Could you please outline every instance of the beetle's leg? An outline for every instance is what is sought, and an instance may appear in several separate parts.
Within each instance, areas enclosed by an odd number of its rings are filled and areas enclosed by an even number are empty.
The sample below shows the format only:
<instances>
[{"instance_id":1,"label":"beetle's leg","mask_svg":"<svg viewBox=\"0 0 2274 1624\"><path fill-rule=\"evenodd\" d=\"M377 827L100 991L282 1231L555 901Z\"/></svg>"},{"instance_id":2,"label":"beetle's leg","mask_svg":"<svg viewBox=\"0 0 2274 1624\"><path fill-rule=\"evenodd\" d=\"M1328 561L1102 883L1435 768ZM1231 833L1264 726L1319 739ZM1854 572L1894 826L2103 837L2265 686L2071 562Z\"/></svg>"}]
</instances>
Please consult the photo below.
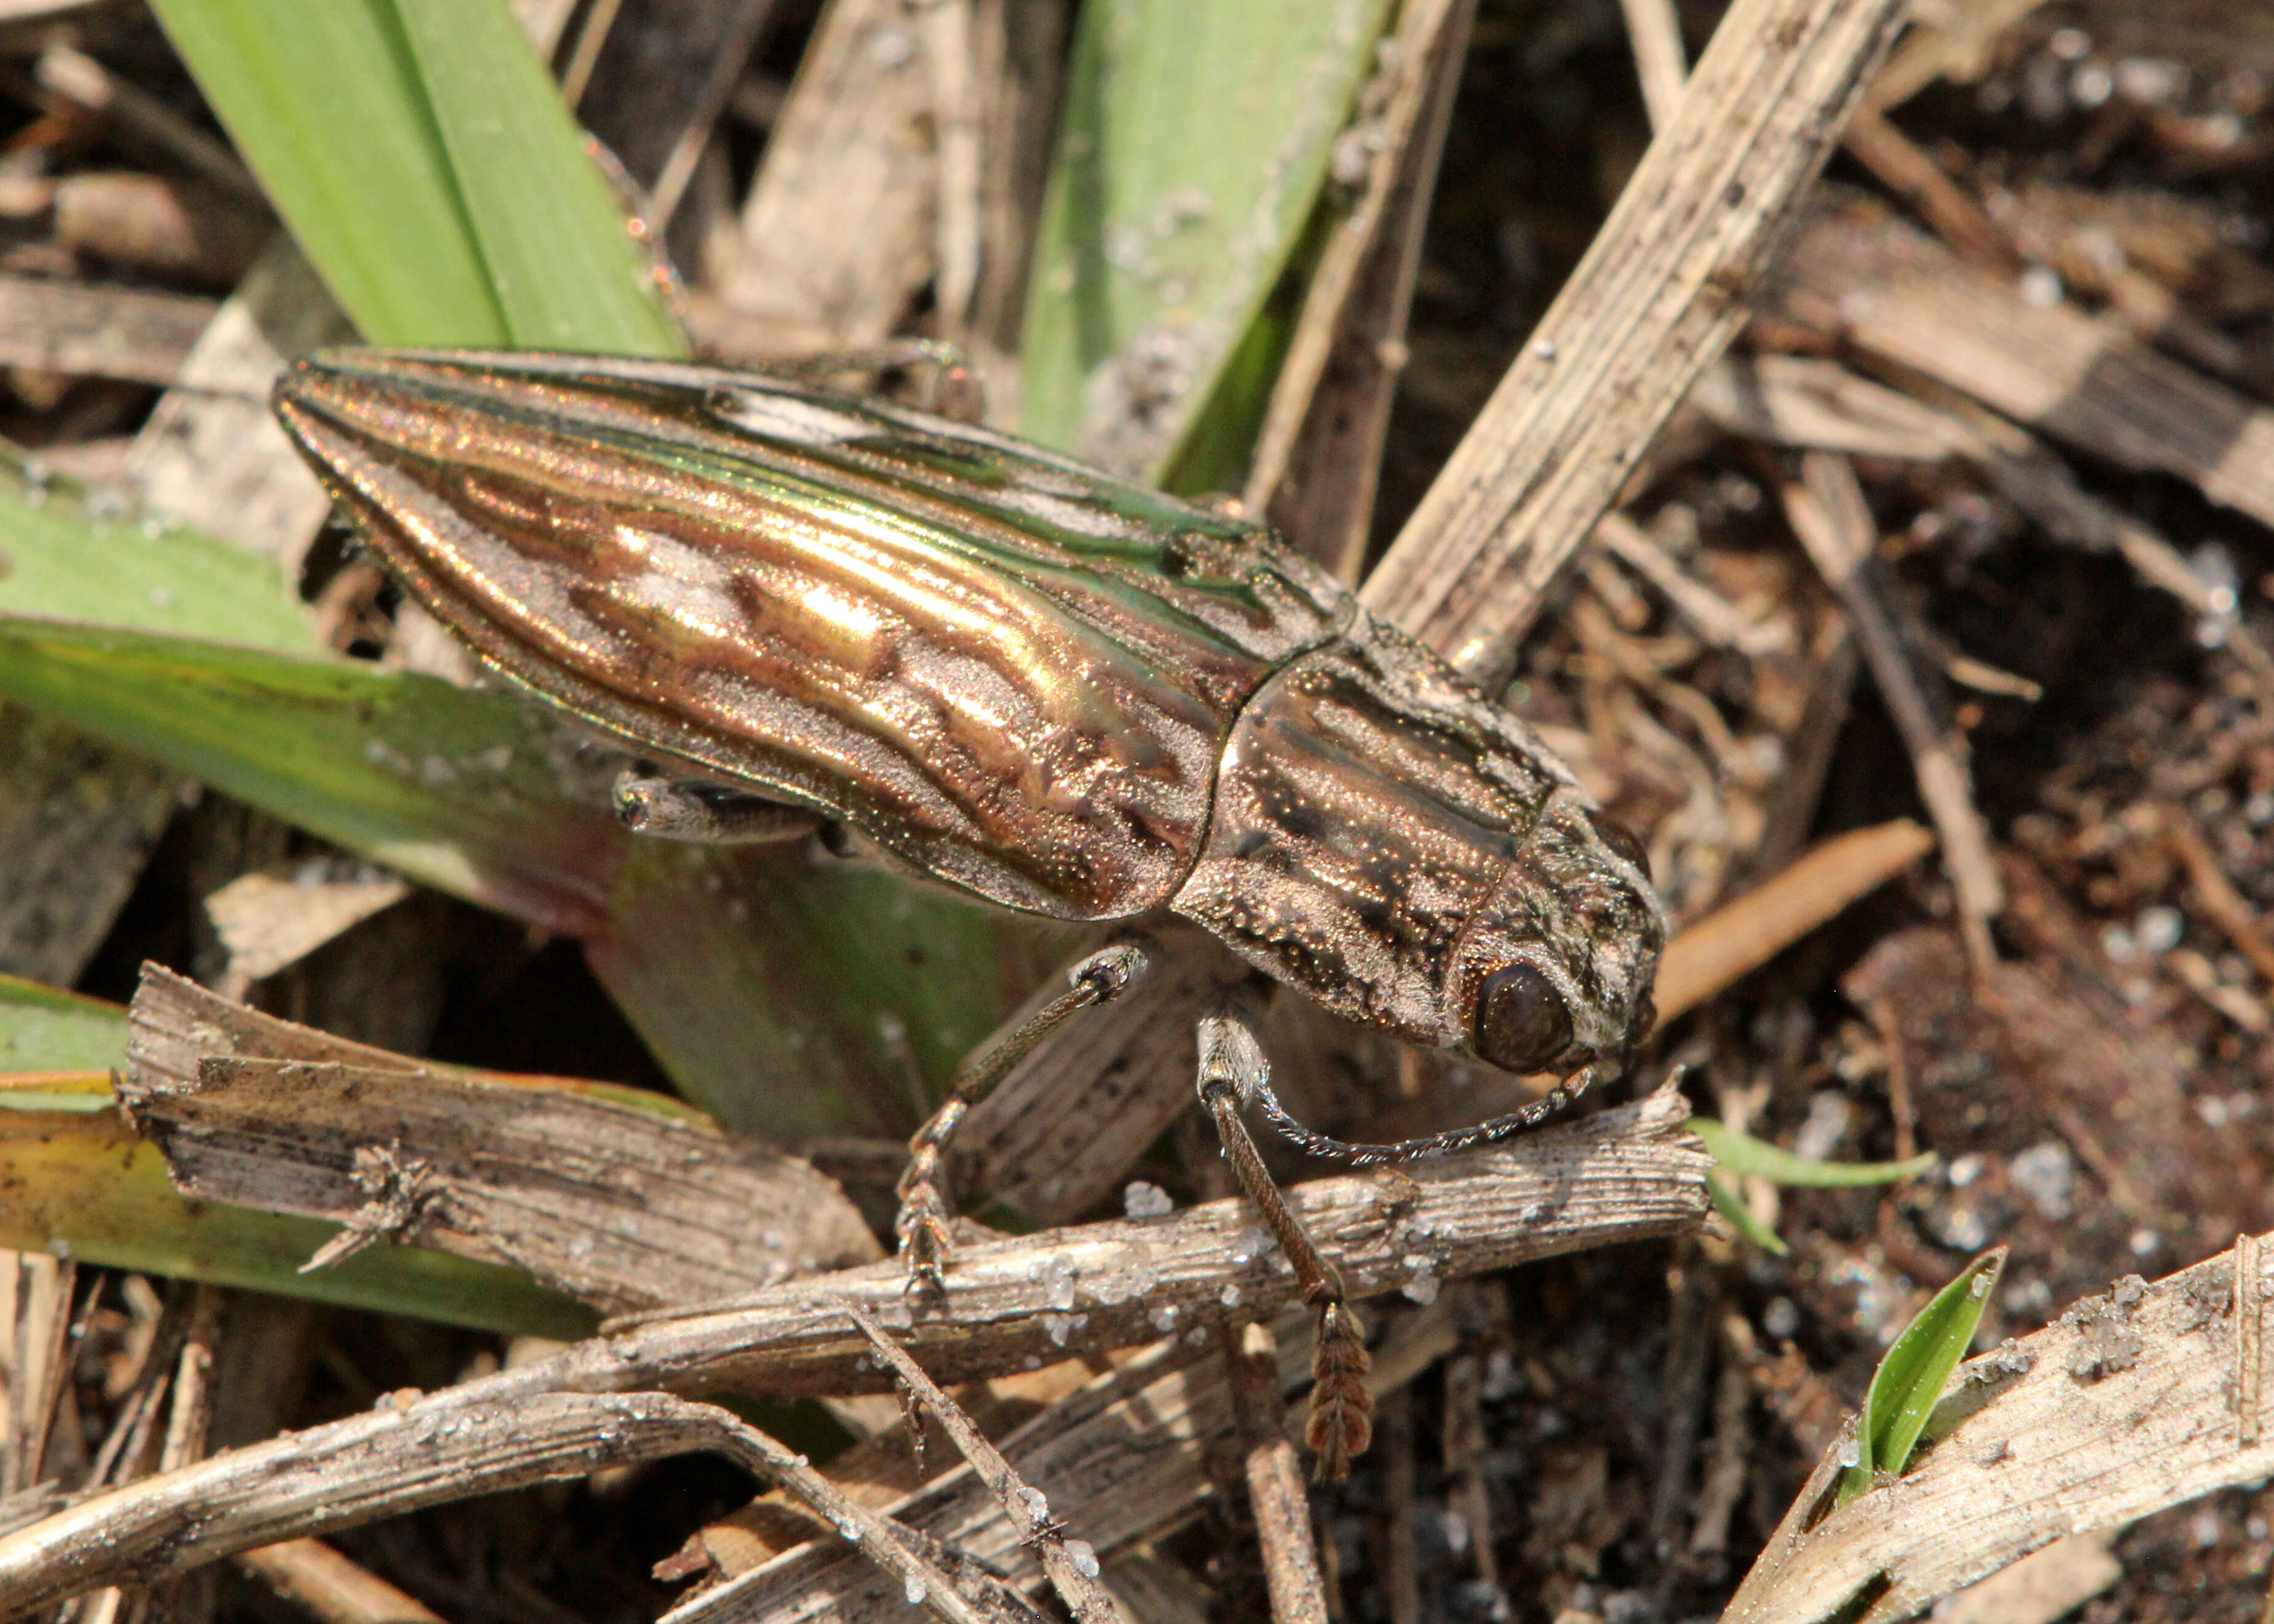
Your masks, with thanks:
<instances>
[{"instance_id":1,"label":"beetle's leg","mask_svg":"<svg viewBox=\"0 0 2274 1624\"><path fill-rule=\"evenodd\" d=\"M1369 1362L1362 1329L1347 1304L1340 1275L1323 1258L1269 1175L1239 1113L1244 1104L1269 1097L1269 1063L1246 1017L1228 1005L1203 1019L1199 1026L1199 1093L1215 1122L1233 1173L1291 1266L1302 1298L1319 1312L1314 1365L1314 1382L1306 1440L1315 1455L1315 1473L1320 1481L1339 1481L1347 1475L1350 1460L1366 1450L1371 1436L1372 1402L1367 1382Z\"/></svg>"},{"instance_id":2,"label":"beetle's leg","mask_svg":"<svg viewBox=\"0 0 2274 1624\"><path fill-rule=\"evenodd\" d=\"M1282 1136L1308 1154L1344 1161L1359 1167L1455 1153L1502 1139L1540 1125L1587 1091L1602 1063L1595 1062L1563 1079L1552 1093L1516 1111L1469 1126L1425 1137L1382 1144L1349 1143L1308 1129L1285 1111L1269 1088L1268 1078L1257 1086L1254 1097L1267 1119Z\"/></svg>"},{"instance_id":3,"label":"beetle's leg","mask_svg":"<svg viewBox=\"0 0 2274 1624\"><path fill-rule=\"evenodd\" d=\"M634 832L667 839L718 844L757 844L799 839L818 829L826 820L822 813L703 782L674 779L627 770L614 783L613 801L619 819Z\"/></svg>"},{"instance_id":4,"label":"beetle's leg","mask_svg":"<svg viewBox=\"0 0 2274 1624\"><path fill-rule=\"evenodd\" d=\"M985 1098L1050 1034L1083 1009L1118 997L1143 973L1149 961L1141 946L1119 943L1080 960L1067 972L1071 987L1028 1020L968 1059L954 1078L947 1099L910 1140L910 1161L897 1186L899 1251L915 1280L937 1288L950 1244L945 1153L954 1131L971 1108Z\"/></svg>"}]
</instances>

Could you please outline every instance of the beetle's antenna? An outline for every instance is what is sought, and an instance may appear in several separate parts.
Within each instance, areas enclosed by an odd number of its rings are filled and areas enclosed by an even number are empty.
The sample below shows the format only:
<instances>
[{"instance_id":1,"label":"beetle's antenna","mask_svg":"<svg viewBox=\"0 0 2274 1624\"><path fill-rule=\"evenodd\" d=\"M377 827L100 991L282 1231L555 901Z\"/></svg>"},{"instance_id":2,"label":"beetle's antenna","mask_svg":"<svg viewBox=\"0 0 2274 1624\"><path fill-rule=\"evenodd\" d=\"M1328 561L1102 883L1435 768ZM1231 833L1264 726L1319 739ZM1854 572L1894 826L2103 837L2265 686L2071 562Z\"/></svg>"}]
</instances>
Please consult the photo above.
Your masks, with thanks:
<instances>
[{"instance_id":1,"label":"beetle's antenna","mask_svg":"<svg viewBox=\"0 0 2274 1624\"><path fill-rule=\"evenodd\" d=\"M1269 1098L1269 1064L1250 1026L1237 1011L1227 1006L1203 1019L1199 1026L1199 1094L1213 1117L1235 1177L1292 1267L1302 1299L1319 1312L1314 1364L1314 1387L1306 1440L1315 1456L1315 1477L1324 1483L1344 1479L1352 1459L1365 1451L1371 1439L1372 1400L1367 1381L1370 1363L1361 1327L1347 1305L1340 1274L1321 1255L1267 1169L1239 1113L1248 1101Z\"/></svg>"},{"instance_id":2,"label":"beetle's antenna","mask_svg":"<svg viewBox=\"0 0 2274 1624\"><path fill-rule=\"evenodd\" d=\"M1262 1112L1281 1136L1308 1154L1346 1162L1359 1168L1448 1154L1502 1139L1538 1126L1588 1091L1604 1063L1595 1060L1567 1077L1550 1094L1515 1112L1438 1134L1383 1144L1347 1143L1308 1128L1285 1111L1264 1080L1253 1095Z\"/></svg>"}]
</instances>

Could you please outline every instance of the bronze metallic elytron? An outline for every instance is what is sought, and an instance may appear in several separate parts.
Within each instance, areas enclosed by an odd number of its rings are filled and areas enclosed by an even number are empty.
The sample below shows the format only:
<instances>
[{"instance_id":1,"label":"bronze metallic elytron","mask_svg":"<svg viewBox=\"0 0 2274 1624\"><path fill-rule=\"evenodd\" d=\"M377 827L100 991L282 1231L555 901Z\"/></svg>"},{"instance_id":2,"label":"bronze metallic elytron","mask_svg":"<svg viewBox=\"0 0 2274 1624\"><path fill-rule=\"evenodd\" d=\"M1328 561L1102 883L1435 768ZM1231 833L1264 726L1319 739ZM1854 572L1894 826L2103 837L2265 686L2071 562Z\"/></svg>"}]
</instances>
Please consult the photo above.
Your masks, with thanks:
<instances>
[{"instance_id":1,"label":"bronze metallic elytron","mask_svg":"<svg viewBox=\"0 0 2274 1624\"><path fill-rule=\"evenodd\" d=\"M1123 920L1163 910L1201 924L1253 965L1335 1011L1421 1045L1461 1049L1508 1071L1576 1079L1622 1058L1646 1031L1664 920L1631 838L1602 819L1568 770L1530 729L1261 528L1170 499L1005 435L769 377L673 364L522 354L336 350L297 363L276 390L278 415L375 551L418 602L498 669L689 781L634 781L621 798L636 828L719 838L799 807L848 826L915 869L1005 906L1073 921Z\"/></svg>"}]
</instances>

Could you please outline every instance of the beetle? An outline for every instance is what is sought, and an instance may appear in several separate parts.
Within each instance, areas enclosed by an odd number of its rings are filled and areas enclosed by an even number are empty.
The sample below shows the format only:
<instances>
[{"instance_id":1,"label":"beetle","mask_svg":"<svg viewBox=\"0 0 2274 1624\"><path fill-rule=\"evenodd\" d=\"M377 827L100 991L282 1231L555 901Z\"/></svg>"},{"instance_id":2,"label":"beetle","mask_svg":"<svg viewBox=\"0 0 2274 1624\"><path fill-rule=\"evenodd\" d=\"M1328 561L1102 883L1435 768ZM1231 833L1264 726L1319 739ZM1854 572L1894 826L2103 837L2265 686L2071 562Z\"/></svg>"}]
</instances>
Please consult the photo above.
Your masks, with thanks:
<instances>
[{"instance_id":1,"label":"beetle","mask_svg":"<svg viewBox=\"0 0 2274 1624\"><path fill-rule=\"evenodd\" d=\"M1627 1056L1651 1026L1650 987L1667 927L1637 841L1608 819L1532 729L1259 525L1136 485L1009 435L782 377L666 362L508 352L330 350L295 363L275 387L277 416L365 541L410 594L496 670L664 766L619 784L619 809L635 829L688 838L765 838L826 818L913 871L1003 906L1069 921L1125 921L1164 912L1201 925L1255 968L1346 1019L1518 1073L1559 1073L1552 1106ZM936 1281L946 1237L937 1184L939 1146L980 1086L968 1079L918 1140L903 1195L902 1249ZM1215 1042L1219 1123L1268 1088L1252 1041ZM1133 961L1103 954L1050 1019L1115 992ZM1483 1130L1400 1147L1345 1147L1288 1125L1310 1147L1384 1154L1474 1141Z\"/></svg>"}]
</instances>

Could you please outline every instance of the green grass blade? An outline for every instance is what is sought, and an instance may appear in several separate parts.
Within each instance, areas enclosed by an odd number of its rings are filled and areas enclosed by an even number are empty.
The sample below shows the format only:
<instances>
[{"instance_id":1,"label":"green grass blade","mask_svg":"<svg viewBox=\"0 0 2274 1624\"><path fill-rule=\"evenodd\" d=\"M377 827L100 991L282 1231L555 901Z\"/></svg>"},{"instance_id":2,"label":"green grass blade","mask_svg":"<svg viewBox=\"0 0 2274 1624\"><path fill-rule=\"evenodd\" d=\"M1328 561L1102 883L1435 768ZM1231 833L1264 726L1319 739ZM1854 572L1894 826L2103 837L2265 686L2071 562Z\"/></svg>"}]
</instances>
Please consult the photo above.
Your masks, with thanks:
<instances>
[{"instance_id":1,"label":"green grass blade","mask_svg":"<svg viewBox=\"0 0 2274 1624\"><path fill-rule=\"evenodd\" d=\"M305 613L273 566L262 558L156 521L97 515L76 485L36 477L36 468L0 453L0 614L82 620L279 650L309 650L313 645Z\"/></svg>"},{"instance_id":2,"label":"green grass blade","mask_svg":"<svg viewBox=\"0 0 2274 1624\"><path fill-rule=\"evenodd\" d=\"M0 691L157 758L230 793L427 883L553 929L584 935L597 929L627 837L594 794L588 804L573 800L564 777L575 748L559 723L507 695L463 691L433 679L319 657L216 644L149 633L0 619Z\"/></svg>"},{"instance_id":3,"label":"green grass blade","mask_svg":"<svg viewBox=\"0 0 2274 1624\"><path fill-rule=\"evenodd\" d=\"M658 355L682 354L684 346L611 193L553 86L501 0L158 0L157 11L176 47L313 265L368 342L385 344L515 345Z\"/></svg>"},{"instance_id":4,"label":"green grass blade","mask_svg":"<svg viewBox=\"0 0 2274 1624\"><path fill-rule=\"evenodd\" d=\"M1024 430L1033 437L1136 474L1154 475L1174 460L1230 357L1247 336L1315 207L1333 145L1373 56L1389 5L1382 0L1092 0L1081 9L1070 86L1041 227L1024 332ZM1100 438L1103 425L1126 420L1133 395L1148 402L1141 432L1119 442Z\"/></svg>"},{"instance_id":5,"label":"green grass blade","mask_svg":"<svg viewBox=\"0 0 2274 1624\"><path fill-rule=\"evenodd\" d=\"M1843 1504L1871 1488L1878 1473L1901 1473L1946 1383L1964 1357L2007 1259L2007 1249L2001 1246L1980 1255L1937 1295L1894 1341L1875 1373L1857 1430L1859 1460L1843 1477L1834 1504Z\"/></svg>"},{"instance_id":6,"label":"green grass blade","mask_svg":"<svg viewBox=\"0 0 2274 1624\"><path fill-rule=\"evenodd\" d=\"M139 1139L111 1105L107 1073L72 1077L0 1078L0 1183L10 1193L0 1206L0 1247L38 1252L58 1246L83 1262L260 1290L496 1332L570 1338L591 1334L597 1316L565 1297L540 1288L520 1272L410 1246L377 1246L304 1276L297 1267L338 1231L336 1225L184 1198L172 1189L157 1147Z\"/></svg>"},{"instance_id":7,"label":"green grass blade","mask_svg":"<svg viewBox=\"0 0 2274 1624\"><path fill-rule=\"evenodd\" d=\"M1803 1157L1728 1127L1713 1119L1693 1116L1687 1124L1722 1166L1734 1174L1759 1176L1779 1184L1813 1187L1855 1187L1886 1184L1916 1176L1935 1163L1934 1153L1925 1153L1904 1161L1883 1162L1835 1162Z\"/></svg>"},{"instance_id":8,"label":"green grass blade","mask_svg":"<svg viewBox=\"0 0 2274 1624\"><path fill-rule=\"evenodd\" d=\"M552 714L508 694L465 691L433 679L343 661L123 630L0 619L0 692L102 733L338 844L448 892L586 940L594 966L683 1092L730 1124L774 1134L903 1132L1003 1009L998 933L1011 927L983 908L849 865L809 872L799 855L631 841L606 808L602 785L580 781L576 735Z\"/></svg>"},{"instance_id":9,"label":"green grass blade","mask_svg":"<svg viewBox=\"0 0 2274 1624\"><path fill-rule=\"evenodd\" d=\"M341 305L371 342L482 345L508 342L511 331L492 287L411 49L391 0L154 0L154 9L211 106Z\"/></svg>"},{"instance_id":10,"label":"green grass blade","mask_svg":"<svg viewBox=\"0 0 2274 1624\"><path fill-rule=\"evenodd\" d=\"M126 1032L125 1011L117 1006L12 976L0 975L0 1072L90 1072L102 1074L124 1063Z\"/></svg>"},{"instance_id":11,"label":"green grass blade","mask_svg":"<svg viewBox=\"0 0 2274 1624\"><path fill-rule=\"evenodd\" d=\"M1714 1171L1706 1174L1706 1188L1714 1209L1745 1238L1776 1256L1788 1255L1790 1250L1773 1229L1761 1222L1740 1196Z\"/></svg>"},{"instance_id":12,"label":"green grass blade","mask_svg":"<svg viewBox=\"0 0 2274 1624\"><path fill-rule=\"evenodd\" d=\"M609 185L584 150L584 137L502 0L394 0L511 342L519 347L669 357L687 353L678 328L661 304Z\"/></svg>"},{"instance_id":13,"label":"green grass blade","mask_svg":"<svg viewBox=\"0 0 2274 1624\"><path fill-rule=\"evenodd\" d=\"M709 849L646 840L636 844L610 902L608 927L587 945L591 966L677 1084L697 1103L731 1126L781 1139L840 1133L904 1135L920 1121L958 1064L992 1029L1003 1011L1003 934L1019 927L987 908L862 866L838 863L809 870L797 850Z\"/></svg>"}]
</instances>

